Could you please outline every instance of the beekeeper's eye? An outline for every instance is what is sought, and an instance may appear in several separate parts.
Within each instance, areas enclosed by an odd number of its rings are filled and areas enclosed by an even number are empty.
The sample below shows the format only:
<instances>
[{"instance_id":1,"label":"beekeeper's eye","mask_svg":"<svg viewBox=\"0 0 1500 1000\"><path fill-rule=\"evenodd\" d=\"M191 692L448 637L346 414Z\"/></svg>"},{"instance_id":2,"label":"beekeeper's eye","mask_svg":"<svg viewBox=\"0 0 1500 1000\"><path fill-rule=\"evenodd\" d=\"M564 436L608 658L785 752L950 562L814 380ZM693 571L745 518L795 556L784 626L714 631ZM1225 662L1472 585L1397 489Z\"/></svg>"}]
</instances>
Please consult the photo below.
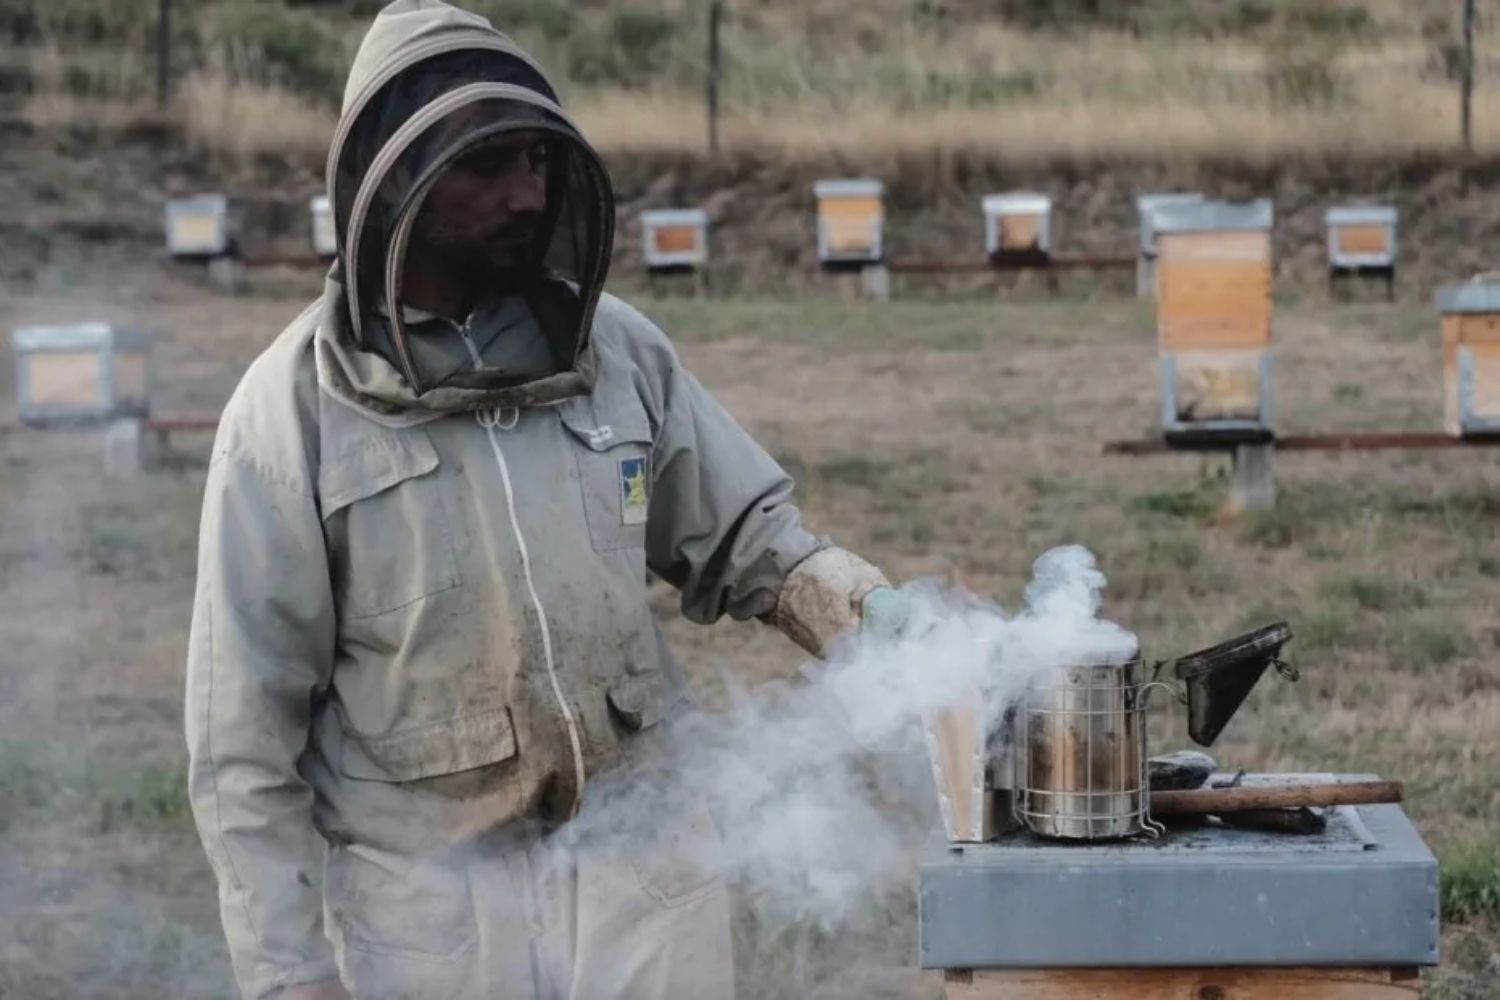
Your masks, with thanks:
<instances>
[{"instance_id":1,"label":"beekeeper's eye","mask_svg":"<svg viewBox=\"0 0 1500 1000\"><path fill-rule=\"evenodd\" d=\"M494 180L502 179L513 172L522 171L539 176L545 172L547 160L547 146L545 140L532 138L519 142L514 137L488 144L462 156L454 166L479 178Z\"/></svg>"},{"instance_id":2,"label":"beekeeper's eye","mask_svg":"<svg viewBox=\"0 0 1500 1000\"><path fill-rule=\"evenodd\" d=\"M530 147L527 152L527 161L528 167L533 174L538 175L544 174L547 166L549 153L548 146L545 140L538 139Z\"/></svg>"}]
</instances>

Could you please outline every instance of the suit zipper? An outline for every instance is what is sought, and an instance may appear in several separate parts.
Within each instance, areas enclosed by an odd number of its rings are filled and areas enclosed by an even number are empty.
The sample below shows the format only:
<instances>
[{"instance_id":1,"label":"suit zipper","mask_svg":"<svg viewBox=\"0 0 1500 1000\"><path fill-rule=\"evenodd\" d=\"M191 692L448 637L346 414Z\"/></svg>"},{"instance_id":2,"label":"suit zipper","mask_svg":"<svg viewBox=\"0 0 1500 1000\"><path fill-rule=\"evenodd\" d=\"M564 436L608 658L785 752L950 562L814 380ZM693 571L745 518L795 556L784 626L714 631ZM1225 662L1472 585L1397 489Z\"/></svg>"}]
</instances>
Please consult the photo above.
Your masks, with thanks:
<instances>
[{"instance_id":1,"label":"suit zipper","mask_svg":"<svg viewBox=\"0 0 1500 1000\"><path fill-rule=\"evenodd\" d=\"M535 586L529 552L518 518L512 481L500 439L501 432L513 428L519 420L519 410L508 423L503 418L503 411L491 410L476 411L476 420L486 433L500 473L510 521L519 554L525 584L541 635L544 661L550 685L561 713L569 739L575 778L573 801L569 810L569 819L578 814L586 776L582 745L576 716L565 698L556 670L555 654L547 614ZM455 324L478 372L487 369L471 333L472 313L462 325Z\"/></svg>"}]
</instances>

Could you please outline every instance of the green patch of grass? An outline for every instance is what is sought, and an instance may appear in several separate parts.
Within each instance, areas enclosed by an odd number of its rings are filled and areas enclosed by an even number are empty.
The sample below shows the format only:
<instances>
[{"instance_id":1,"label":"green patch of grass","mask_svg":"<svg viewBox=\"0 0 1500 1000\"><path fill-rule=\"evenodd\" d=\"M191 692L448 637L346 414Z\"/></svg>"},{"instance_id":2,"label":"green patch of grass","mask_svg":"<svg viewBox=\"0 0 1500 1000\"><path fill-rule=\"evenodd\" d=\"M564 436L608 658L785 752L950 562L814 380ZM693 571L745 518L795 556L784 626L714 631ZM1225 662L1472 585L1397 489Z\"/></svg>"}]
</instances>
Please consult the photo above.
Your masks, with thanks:
<instances>
[{"instance_id":1,"label":"green patch of grass","mask_svg":"<svg viewBox=\"0 0 1500 1000\"><path fill-rule=\"evenodd\" d=\"M1407 634L1405 645L1407 654L1414 666L1437 666L1462 656L1467 650L1467 643L1464 636L1450 623L1434 620L1416 623Z\"/></svg>"},{"instance_id":2,"label":"green patch of grass","mask_svg":"<svg viewBox=\"0 0 1500 1000\"><path fill-rule=\"evenodd\" d=\"M1290 547L1296 539L1299 515L1282 505L1269 510L1256 511L1248 513L1240 530L1240 538L1244 543L1263 548L1281 549Z\"/></svg>"},{"instance_id":3,"label":"green patch of grass","mask_svg":"<svg viewBox=\"0 0 1500 1000\"><path fill-rule=\"evenodd\" d=\"M1493 835L1487 839L1475 841L1442 852L1440 867L1440 894L1443 918L1447 920L1462 922L1481 917L1500 920L1500 835Z\"/></svg>"},{"instance_id":4,"label":"green patch of grass","mask_svg":"<svg viewBox=\"0 0 1500 1000\"><path fill-rule=\"evenodd\" d=\"M49 784L44 773L24 747L16 744L0 743L0 833L16 822L25 814L44 805L48 799Z\"/></svg>"},{"instance_id":5,"label":"green patch of grass","mask_svg":"<svg viewBox=\"0 0 1500 1000\"><path fill-rule=\"evenodd\" d=\"M100 758L65 759L44 767L35 748L20 743L0 744L0 831L32 813L80 819L99 833L125 828L148 828L182 822L190 815L184 768Z\"/></svg>"},{"instance_id":6,"label":"green patch of grass","mask_svg":"<svg viewBox=\"0 0 1500 1000\"><path fill-rule=\"evenodd\" d=\"M1355 574L1326 582L1325 589L1330 594L1347 599L1362 609L1373 611L1386 611L1425 607L1427 603L1426 593L1419 584L1409 581L1394 581L1386 577L1372 574Z\"/></svg>"},{"instance_id":7,"label":"green patch of grass","mask_svg":"<svg viewBox=\"0 0 1500 1000\"><path fill-rule=\"evenodd\" d=\"M145 534L138 514L127 504L118 500L109 500L84 507L83 517L87 558L97 572L119 573L139 570L149 562L151 555L151 545Z\"/></svg>"},{"instance_id":8,"label":"green patch of grass","mask_svg":"<svg viewBox=\"0 0 1500 1000\"><path fill-rule=\"evenodd\" d=\"M1365 388L1360 383L1339 383L1334 390L1334 396L1337 401L1347 403L1361 400Z\"/></svg>"},{"instance_id":9,"label":"green patch of grass","mask_svg":"<svg viewBox=\"0 0 1500 1000\"><path fill-rule=\"evenodd\" d=\"M1155 491L1133 496L1126 502L1127 509L1136 514L1195 520L1205 520L1212 515L1216 505L1203 490L1179 490L1175 491Z\"/></svg>"},{"instance_id":10,"label":"green patch of grass","mask_svg":"<svg viewBox=\"0 0 1500 1000\"><path fill-rule=\"evenodd\" d=\"M129 765L91 761L82 771L76 789L87 806L94 825L101 833L126 827L143 828L184 821L190 814L184 769L135 764Z\"/></svg>"},{"instance_id":11,"label":"green patch of grass","mask_svg":"<svg viewBox=\"0 0 1500 1000\"><path fill-rule=\"evenodd\" d=\"M1202 549L1196 538L1190 535L1171 535L1160 537L1153 537L1148 544L1148 559L1153 563L1166 565L1175 570L1189 572L1197 568L1202 562Z\"/></svg>"},{"instance_id":12,"label":"green patch of grass","mask_svg":"<svg viewBox=\"0 0 1500 1000\"><path fill-rule=\"evenodd\" d=\"M893 462L864 455L847 455L825 461L816 466L816 473L827 482L851 485L874 489L891 476L894 466Z\"/></svg>"},{"instance_id":13,"label":"green patch of grass","mask_svg":"<svg viewBox=\"0 0 1500 1000\"><path fill-rule=\"evenodd\" d=\"M1351 616L1340 606L1329 606L1308 612L1295 620L1294 627L1300 646L1307 649L1329 649L1341 646L1348 640L1352 630Z\"/></svg>"}]
</instances>

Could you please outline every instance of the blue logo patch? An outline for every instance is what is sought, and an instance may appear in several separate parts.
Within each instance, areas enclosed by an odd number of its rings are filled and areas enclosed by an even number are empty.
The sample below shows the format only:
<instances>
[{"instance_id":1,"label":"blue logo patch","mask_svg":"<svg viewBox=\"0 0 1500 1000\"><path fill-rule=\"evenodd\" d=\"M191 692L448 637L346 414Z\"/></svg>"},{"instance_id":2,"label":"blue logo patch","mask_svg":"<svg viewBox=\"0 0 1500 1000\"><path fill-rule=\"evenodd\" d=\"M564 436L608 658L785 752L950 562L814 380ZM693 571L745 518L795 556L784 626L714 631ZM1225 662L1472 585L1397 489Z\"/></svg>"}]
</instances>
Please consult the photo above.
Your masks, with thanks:
<instances>
[{"instance_id":1,"label":"blue logo patch","mask_svg":"<svg viewBox=\"0 0 1500 1000\"><path fill-rule=\"evenodd\" d=\"M622 506L622 525L637 525L646 523L649 502L646 473L646 458L628 458L619 461L619 472Z\"/></svg>"}]
</instances>

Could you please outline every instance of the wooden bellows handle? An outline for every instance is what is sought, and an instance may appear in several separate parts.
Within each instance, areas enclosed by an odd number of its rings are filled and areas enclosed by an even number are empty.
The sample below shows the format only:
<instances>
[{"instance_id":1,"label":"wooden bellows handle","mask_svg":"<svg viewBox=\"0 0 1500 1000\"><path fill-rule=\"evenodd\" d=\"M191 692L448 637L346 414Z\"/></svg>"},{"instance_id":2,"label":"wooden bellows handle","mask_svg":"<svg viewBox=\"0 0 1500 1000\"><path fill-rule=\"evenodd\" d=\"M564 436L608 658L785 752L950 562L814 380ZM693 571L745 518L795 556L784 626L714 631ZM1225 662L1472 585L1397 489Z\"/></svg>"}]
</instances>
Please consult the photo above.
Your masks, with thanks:
<instances>
[{"instance_id":1,"label":"wooden bellows handle","mask_svg":"<svg viewBox=\"0 0 1500 1000\"><path fill-rule=\"evenodd\" d=\"M1404 800L1401 782L1383 781L1359 782L1331 783L1276 786L1246 786L1230 788L1204 788L1189 790L1152 791L1149 796L1150 812L1156 816L1198 814L1214 814L1258 809L1396 803Z\"/></svg>"}]
</instances>

